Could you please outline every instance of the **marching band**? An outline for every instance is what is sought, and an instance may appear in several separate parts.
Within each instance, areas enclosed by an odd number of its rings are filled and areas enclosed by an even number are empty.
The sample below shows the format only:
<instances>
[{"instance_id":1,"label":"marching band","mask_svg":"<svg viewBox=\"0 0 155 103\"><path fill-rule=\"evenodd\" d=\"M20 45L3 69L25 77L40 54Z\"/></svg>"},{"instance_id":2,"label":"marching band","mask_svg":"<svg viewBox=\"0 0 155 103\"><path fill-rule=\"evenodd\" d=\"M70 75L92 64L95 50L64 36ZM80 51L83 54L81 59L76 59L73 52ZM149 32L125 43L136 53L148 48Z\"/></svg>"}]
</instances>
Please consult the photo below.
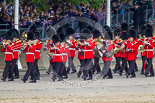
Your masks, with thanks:
<instances>
[{"instance_id":1,"label":"marching band","mask_svg":"<svg viewBox=\"0 0 155 103\"><path fill-rule=\"evenodd\" d=\"M47 39L46 44L43 50L47 51L47 55L49 59L50 65L46 72L49 74L51 73L51 78L54 82L56 80L61 81L68 78L69 73L73 74L77 72L77 77L81 77L85 80L92 80L95 72L101 76L105 79L112 79L113 77L112 70L114 73L118 73L121 77L125 69L126 78L135 78L137 69L136 59L137 59L138 50L141 52L142 64L141 74L147 77L153 77L154 75L153 65L152 61L153 61L154 54L153 50L155 46L155 38L153 35L153 27L149 24L143 25L140 29L141 39L137 38L139 34L135 29L131 28L130 29L126 23L121 24L121 29L118 28L114 28L114 41L113 38L113 34L111 28L105 25L103 34L98 30L90 26L82 30L79 34L75 33L72 28L67 28L65 33L60 30L55 34L48 40ZM39 38L37 30L34 25L30 27L28 32L24 32L21 36L21 41L19 38L19 34L17 30L13 29L7 32L5 39L0 44L1 48L1 52L4 52L5 58L5 63L6 63L3 74L1 80L6 81L8 76L8 81L13 81L19 77L19 73L17 63L18 58L20 57L21 51L26 54L26 58L27 68L28 68L24 76L21 80L25 83L29 79L31 83L36 83L36 80L40 80L40 74L38 64L41 54L40 52L42 48L43 44ZM78 71L73 62L75 55L77 49L78 54L78 58L80 63L80 68ZM113 59L113 55L116 61L115 66L113 70L111 68L111 63ZM99 64L100 58L102 58L104 65L102 70ZM68 67L65 66L68 60Z\"/></svg>"}]
</instances>

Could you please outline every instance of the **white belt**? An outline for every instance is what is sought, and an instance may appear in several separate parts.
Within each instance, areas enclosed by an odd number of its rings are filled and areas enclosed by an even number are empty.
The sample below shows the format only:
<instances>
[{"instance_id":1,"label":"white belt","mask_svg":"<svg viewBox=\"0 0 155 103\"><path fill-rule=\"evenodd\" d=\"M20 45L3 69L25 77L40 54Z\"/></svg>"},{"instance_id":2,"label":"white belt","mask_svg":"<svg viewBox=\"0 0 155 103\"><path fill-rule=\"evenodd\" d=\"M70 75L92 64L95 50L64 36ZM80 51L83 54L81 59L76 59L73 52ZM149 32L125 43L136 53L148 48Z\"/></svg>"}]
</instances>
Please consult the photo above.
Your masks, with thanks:
<instances>
[{"instance_id":1,"label":"white belt","mask_svg":"<svg viewBox=\"0 0 155 103\"><path fill-rule=\"evenodd\" d=\"M92 50L82 50L85 51L94 51Z\"/></svg>"},{"instance_id":2,"label":"white belt","mask_svg":"<svg viewBox=\"0 0 155 103\"><path fill-rule=\"evenodd\" d=\"M19 50L13 50L13 51L17 52L15 51L19 52Z\"/></svg>"},{"instance_id":3,"label":"white belt","mask_svg":"<svg viewBox=\"0 0 155 103\"><path fill-rule=\"evenodd\" d=\"M36 50L34 51L40 52L40 50Z\"/></svg>"},{"instance_id":4,"label":"white belt","mask_svg":"<svg viewBox=\"0 0 155 103\"><path fill-rule=\"evenodd\" d=\"M25 54L33 54L34 56L34 53L32 53L29 52Z\"/></svg>"},{"instance_id":5,"label":"white belt","mask_svg":"<svg viewBox=\"0 0 155 103\"><path fill-rule=\"evenodd\" d=\"M146 51L153 51L153 49L146 49Z\"/></svg>"},{"instance_id":6,"label":"white belt","mask_svg":"<svg viewBox=\"0 0 155 103\"><path fill-rule=\"evenodd\" d=\"M52 54L55 56L62 56L62 54Z\"/></svg>"},{"instance_id":7,"label":"white belt","mask_svg":"<svg viewBox=\"0 0 155 103\"><path fill-rule=\"evenodd\" d=\"M62 55L67 55L67 53L62 53Z\"/></svg>"},{"instance_id":8,"label":"white belt","mask_svg":"<svg viewBox=\"0 0 155 103\"><path fill-rule=\"evenodd\" d=\"M75 50L75 48L69 48L69 50Z\"/></svg>"},{"instance_id":9,"label":"white belt","mask_svg":"<svg viewBox=\"0 0 155 103\"><path fill-rule=\"evenodd\" d=\"M5 54L14 54L11 52L5 52Z\"/></svg>"}]
</instances>

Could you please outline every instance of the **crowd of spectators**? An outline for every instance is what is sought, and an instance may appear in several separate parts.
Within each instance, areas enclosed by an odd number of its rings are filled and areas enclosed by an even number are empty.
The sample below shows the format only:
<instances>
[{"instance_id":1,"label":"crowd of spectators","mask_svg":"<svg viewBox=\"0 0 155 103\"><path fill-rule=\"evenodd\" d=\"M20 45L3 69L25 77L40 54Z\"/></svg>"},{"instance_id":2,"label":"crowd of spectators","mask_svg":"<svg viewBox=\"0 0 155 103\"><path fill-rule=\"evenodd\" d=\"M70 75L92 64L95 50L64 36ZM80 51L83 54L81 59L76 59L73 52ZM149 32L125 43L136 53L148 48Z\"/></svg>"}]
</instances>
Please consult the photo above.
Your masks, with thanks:
<instances>
[{"instance_id":1,"label":"crowd of spectators","mask_svg":"<svg viewBox=\"0 0 155 103\"><path fill-rule=\"evenodd\" d=\"M47 2L45 2L49 5L49 9L42 9L40 13L38 13L37 9L39 5L34 4L32 3L28 0L22 0L24 1L20 1L19 8L19 22L20 27L24 28L28 28L29 26L35 22L41 23L43 26L52 25L65 18L71 18L77 16L84 16L92 19L96 21L103 21L106 15L106 0L105 1L100 7L92 9L87 3L87 5L81 4L79 6L65 2L65 0L60 2L53 2L53 0L47 0ZM8 4L1 3L0 6L0 24L8 24L7 28L12 28L14 25L14 2L12 2ZM134 8L134 0L111 0L111 14L115 15L118 14L123 14L127 12L131 11L131 8ZM143 4L145 7L145 9L150 9L155 8L155 1L153 0L143 0ZM0 26L0 28L5 28L5 26Z\"/></svg>"}]
</instances>

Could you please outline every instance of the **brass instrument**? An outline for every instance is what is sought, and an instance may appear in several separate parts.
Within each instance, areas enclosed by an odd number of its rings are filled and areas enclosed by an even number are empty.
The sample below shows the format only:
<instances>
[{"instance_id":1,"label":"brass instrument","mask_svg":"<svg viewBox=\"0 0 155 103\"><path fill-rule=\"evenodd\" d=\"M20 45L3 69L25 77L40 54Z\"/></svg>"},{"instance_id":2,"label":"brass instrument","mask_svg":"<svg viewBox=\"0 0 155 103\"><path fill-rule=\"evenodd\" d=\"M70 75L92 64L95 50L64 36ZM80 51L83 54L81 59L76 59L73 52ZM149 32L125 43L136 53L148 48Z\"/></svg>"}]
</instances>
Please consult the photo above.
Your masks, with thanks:
<instances>
[{"instance_id":1,"label":"brass instrument","mask_svg":"<svg viewBox=\"0 0 155 103\"><path fill-rule=\"evenodd\" d=\"M22 34L20 38L20 39L25 40L27 40L27 35L28 31L26 29Z\"/></svg>"},{"instance_id":2,"label":"brass instrument","mask_svg":"<svg viewBox=\"0 0 155 103\"><path fill-rule=\"evenodd\" d=\"M3 40L0 44L0 47L5 47L6 43L7 45L6 40Z\"/></svg>"},{"instance_id":3,"label":"brass instrument","mask_svg":"<svg viewBox=\"0 0 155 103\"><path fill-rule=\"evenodd\" d=\"M146 45L144 44L142 45L140 45L139 48L140 52L144 52L145 50L144 46ZM144 38L144 41L138 40L144 43L146 40L146 38Z\"/></svg>"},{"instance_id":4,"label":"brass instrument","mask_svg":"<svg viewBox=\"0 0 155 103\"><path fill-rule=\"evenodd\" d=\"M116 46L114 50L114 54L118 54L122 49L120 45L120 47Z\"/></svg>"}]
</instances>

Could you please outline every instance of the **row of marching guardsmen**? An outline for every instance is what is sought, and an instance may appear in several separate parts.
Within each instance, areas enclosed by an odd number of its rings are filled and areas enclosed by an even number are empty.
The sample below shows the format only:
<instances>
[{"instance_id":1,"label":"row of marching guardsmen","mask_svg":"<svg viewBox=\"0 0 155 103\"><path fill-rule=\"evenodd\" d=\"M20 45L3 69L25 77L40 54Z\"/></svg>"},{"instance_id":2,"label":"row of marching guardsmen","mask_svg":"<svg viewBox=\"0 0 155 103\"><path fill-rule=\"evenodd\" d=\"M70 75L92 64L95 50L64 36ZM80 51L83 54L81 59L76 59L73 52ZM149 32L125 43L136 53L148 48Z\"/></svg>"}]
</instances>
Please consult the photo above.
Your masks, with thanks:
<instances>
[{"instance_id":1,"label":"row of marching guardsmen","mask_svg":"<svg viewBox=\"0 0 155 103\"><path fill-rule=\"evenodd\" d=\"M138 49L140 50L142 58L142 67L141 74L145 75L146 77L150 77L154 76L153 66L152 62L154 55L153 49L155 45L155 38L153 35L153 30L152 26L148 24L141 27L140 32L142 39L138 39L136 30L132 28L128 29L127 23L123 23L121 29L118 28L114 28L114 41L113 39L113 35L110 27L106 26L104 27L104 31L103 35L99 30L93 28L93 27L89 26L85 29L82 30L79 34L75 34L73 28L68 28L65 33L60 31L53 35L50 40L47 41L47 44L43 50L47 50L47 55L50 61L50 66L47 72L48 73L52 72L52 80L54 81L58 79L58 81L62 81L63 79L68 78L69 73L72 68L72 74L77 72L77 76L80 77L81 75L84 80L93 80L93 74L96 72L104 78L111 79L113 78L112 72L110 66L111 66L111 62L114 56L116 60L116 64L114 70L113 68L114 73L118 72L120 77L125 69L125 74L128 79L128 77L132 78L136 77L135 71L137 71L136 57L138 53ZM40 51L42 47L42 43L38 37L37 29L36 31L33 26L27 34L26 40L21 40L17 39L18 31L15 29L8 31L6 35L6 39L2 41L3 46L0 50L5 53L5 60L6 64L1 80L5 81L8 76L8 81L12 81L16 78L19 78L19 72L16 64L18 59L20 55L20 50L26 53L26 60L28 68L22 80L25 83L28 79L30 75L31 77L30 83L35 83L37 79L39 79L40 75L37 63L40 57ZM78 52L78 58L80 62L80 68L78 72L77 71L73 61L76 49ZM104 65L101 71L99 63L100 58L102 58ZM68 60L68 67L66 67L67 58ZM94 58L94 64L92 63ZM120 63L122 59L122 65ZM15 73L15 76L12 75Z\"/></svg>"},{"instance_id":2,"label":"row of marching guardsmen","mask_svg":"<svg viewBox=\"0 0 155 103\"><path fill-rule=\"evenodd\" d=\"M105 31L102 35L99 30L95 29L92 27L88 27L78 34L74 35L74 29L70 28L66 30L65 34L61 32L56 35L53 36L51 40L47 41L47 43L46 47L48 50L48 57L50 58L50 62L51 64L49 69L47 72L48 74L53 70L52 78L54 82L58 77L58 81L60 81L64 79L64 78L68 78L68 73L70 73L71 68L72 70L71 74L77 72L77 76L80 77L83 72L82 78L85 80L92 80L93 78L93 74L96 72L102 76L103 78L112 79L113 77L112 72L110 67L112 59L113 55L114 56L116 60L116 64L114 70L113 68L114 73L118 72L121 77L124 69L125 70L125 74L128 79L128 77L132 78L136 77L135 71L139 71L138 70L136 62L138 51L139 50L140 50L142 59L142 65L141 74L146 76L147 77L153 77L154 73L152 61L154 56L153 48L155 47L153 32L153 27L149 24L143 25L140 30L140 33L142 38L140 39L137 38L137 32L135 29L131 28L128 30L127 24L126 23L122 24L121 30L117 28L114 28L114 41L113 39L113 35L111 31L111 28L107 26L104 27ZM73 59L74 59L76 49L78 52L78 58L80 62L80 68L78 72L77 71L74 65ZM99 61L101 57L104 62L104 65L102 71L100 68ZM67 60L68 57L68 66L67 68L65 67ZM94 65L93 62L93 58L94 60Z\"/></svg>"},{"instance_id":3,"label":"row of marching guardsmen","mask_svg":"<svg viewBox=\"0 0 155 103\"><path fill-rule=\"evenodd\" d=\"M19 36L18 30L14 29L9 30L5 36L5 39L2 41L1 46L1 52L4 52L5 58L5 63L6 63L2 76L1 80L6 81L6 80L8 76L8 81L14 81L14 79L18 79L19 77L19 72L17 64L18 59L20 58L21 52L21 51L25 53L26 53L26 61L28 69L27 70L24 76L21 80L24 82L26 82L27 79L28 81L29 76L31 76L30 81L30 83L35 83L36 81L36 80L40 79L40 74L38 66L38 64L37 64L40 57L40 51L42 47L42 43L38 37L38 34L34 28L34 26L31 26L29 31L26 35L26 38L22 38L22 40L18 40Z\"/></svg>"}]
</instances>

